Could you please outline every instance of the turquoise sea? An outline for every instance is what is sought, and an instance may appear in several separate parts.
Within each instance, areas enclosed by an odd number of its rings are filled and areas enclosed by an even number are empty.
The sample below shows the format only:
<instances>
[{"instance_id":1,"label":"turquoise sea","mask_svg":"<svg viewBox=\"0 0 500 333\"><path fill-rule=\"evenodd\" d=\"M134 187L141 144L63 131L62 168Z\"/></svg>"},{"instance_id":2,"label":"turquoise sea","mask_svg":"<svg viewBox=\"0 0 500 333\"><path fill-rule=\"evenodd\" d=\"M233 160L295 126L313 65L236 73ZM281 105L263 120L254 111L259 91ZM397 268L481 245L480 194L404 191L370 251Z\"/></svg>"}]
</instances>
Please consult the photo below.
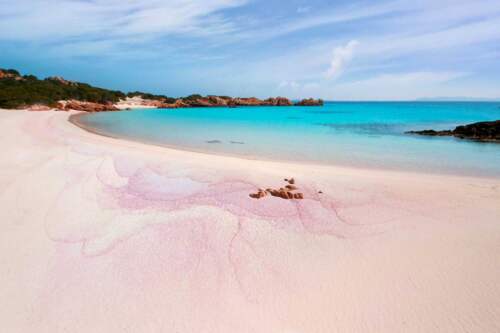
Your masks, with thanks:
<instances>
[{"instance_id":1,"label":"turquoise sea","mask_svg":"<svg viewBox=\"0 0 500 333\"><path fill-rule=\"evenodd\" d=\"M255 158L374 168L399 169L424 172L461 174L500 177L500 144L472 142L449 137L426 137L404 134L407 130L436 129L451 129L458 125L481 121L500 119L500 103L480 102L330 102L321 107L250 107L228 108L156 109L88 114L77 120L80 124L102 134L183 149Z\"/></svg>"}]
</instances>

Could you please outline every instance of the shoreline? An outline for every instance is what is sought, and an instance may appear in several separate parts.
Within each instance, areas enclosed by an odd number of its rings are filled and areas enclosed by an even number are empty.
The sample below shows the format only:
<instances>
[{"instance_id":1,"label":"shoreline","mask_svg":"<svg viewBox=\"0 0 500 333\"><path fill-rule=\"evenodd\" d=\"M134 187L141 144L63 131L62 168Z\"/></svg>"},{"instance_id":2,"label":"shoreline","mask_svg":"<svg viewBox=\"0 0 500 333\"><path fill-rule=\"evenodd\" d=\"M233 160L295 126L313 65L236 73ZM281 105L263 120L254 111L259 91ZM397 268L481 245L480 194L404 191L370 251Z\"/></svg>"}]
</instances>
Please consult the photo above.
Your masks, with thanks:
<instances>
[{"instance_id":1,"label":"shoreline","mask_svg":"<svg viewBox=\"0 0 500 333\"><path fill-rule=\"evenodd\" d=\"M3 124L0 161L0 245L0 292L4 295L3 326L10 331L51 332L63 330L120 332L129 329L137 332L182 330L196 332L361 332L498 331L500 320L500 269L497 264L500 247L500 183L498 179L309 165L236 158L173 149L93 134L67 121L76 112L0 112L0 119ZM257 200L248 196L260 187L279 188L288 177L294 177L305 200L285 200L268 196Z\"/></svg>"},{"instance_id":2,"label":"shoreline","mask_svg":"<svg viewBox=\"0 0 500 333\"><path fill-rule=\"evenodd\" d=\"M478 178L491 179L500 179L500 175L472 173L468 171L434 170L435 171L413 169L395 166L394 167L382 166L366 166L351 164L319 162L318 161L296 160L273 158L268 158L260 156L253 156L210 151L211 150L195 149L190 147L178 146L119 136L108 133L86 125L78 121L82 117L93 116L86 112L80 112L69 116L68 121L73 125L96 135L112 138L117 140L121 140L170 149L202 154L240 159L243 161L256 161L273 162L289 164L295 164L313 167L352 168L362 171L375 171L398 172L422 175L449 176ZM125 110L129 112L134 110Z\"/></svg>"}]
</instances>

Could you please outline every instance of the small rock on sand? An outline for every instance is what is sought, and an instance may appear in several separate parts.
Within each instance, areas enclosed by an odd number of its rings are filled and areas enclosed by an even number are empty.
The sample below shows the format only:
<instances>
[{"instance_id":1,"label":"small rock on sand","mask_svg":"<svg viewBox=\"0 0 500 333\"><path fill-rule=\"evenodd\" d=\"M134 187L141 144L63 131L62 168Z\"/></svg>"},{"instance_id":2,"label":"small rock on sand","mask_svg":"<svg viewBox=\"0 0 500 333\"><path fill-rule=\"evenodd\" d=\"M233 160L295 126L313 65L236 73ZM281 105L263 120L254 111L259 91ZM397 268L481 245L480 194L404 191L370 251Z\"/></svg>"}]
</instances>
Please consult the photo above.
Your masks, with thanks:
<instances>
[{"instance_id":1,"label":"small rock on sand","mask_svg":"<svg viewBox=\"0 0 500 333\"><path fill-rule=\"evenodd\" d=\"M288 200L293 199L304 199L303 193L292 193L292 191L299 190L297 186L293 185L295 182L294 178L289 179L283 179L290 184L283 187L276 189L268 188L264 190L260 188L257 193L253 193L249 195L252 198L259 199L269 194L274 197L277 197Z\"/></svg>"}]
</instances>

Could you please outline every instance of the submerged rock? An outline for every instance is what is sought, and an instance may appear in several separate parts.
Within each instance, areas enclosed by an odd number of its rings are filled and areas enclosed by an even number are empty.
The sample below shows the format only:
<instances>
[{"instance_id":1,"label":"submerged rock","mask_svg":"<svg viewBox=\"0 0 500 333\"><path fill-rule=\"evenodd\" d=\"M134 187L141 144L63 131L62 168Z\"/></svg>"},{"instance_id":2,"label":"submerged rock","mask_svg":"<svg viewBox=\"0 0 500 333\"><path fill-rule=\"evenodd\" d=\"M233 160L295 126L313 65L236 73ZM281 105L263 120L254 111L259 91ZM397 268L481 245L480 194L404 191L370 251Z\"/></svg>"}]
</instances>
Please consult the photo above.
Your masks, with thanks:
<instances>
[{"instance_id":1,"label":"submerged rock","mask_svg":"<svg viewBox=\"0 0 500 333\"><path fill-rule=\"evenodd\" d=\"M413 134L431 136L453 136L462 139L467 139L488 142L500 142L500 119L495 121L483 122L479 122L467 125L458 126L453 130L447 130L439 131L431 130L411 131L405 132L408 134Z\"/></svg>"}]
</instances>

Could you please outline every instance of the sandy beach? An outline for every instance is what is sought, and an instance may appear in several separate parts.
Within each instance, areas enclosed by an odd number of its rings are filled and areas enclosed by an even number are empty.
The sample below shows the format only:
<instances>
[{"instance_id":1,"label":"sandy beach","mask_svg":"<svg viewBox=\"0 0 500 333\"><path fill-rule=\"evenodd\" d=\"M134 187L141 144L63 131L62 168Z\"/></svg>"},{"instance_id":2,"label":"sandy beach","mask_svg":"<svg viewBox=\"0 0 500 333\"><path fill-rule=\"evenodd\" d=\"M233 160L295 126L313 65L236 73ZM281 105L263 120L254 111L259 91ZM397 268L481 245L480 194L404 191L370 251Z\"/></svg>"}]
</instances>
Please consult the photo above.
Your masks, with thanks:
<instances>
[{"instance_id":1,"label":"sandy beach","mask_svg":"<svg viewBox=\"0 0 500 333\"><path fill-rule=\"evenodd\" d=\"M307 165L243 159L176 150L95 135L69 123L70 112L4 111L0 112L0 220L2 231L0 235L0 316L4 332L277 332L282 333L353 332L500 332L500 179ZM289 176L295 178L305 200L284 200L269 196L255 201L248 196L259 188L279 188Z\"/></svg>"}]
</instances>

